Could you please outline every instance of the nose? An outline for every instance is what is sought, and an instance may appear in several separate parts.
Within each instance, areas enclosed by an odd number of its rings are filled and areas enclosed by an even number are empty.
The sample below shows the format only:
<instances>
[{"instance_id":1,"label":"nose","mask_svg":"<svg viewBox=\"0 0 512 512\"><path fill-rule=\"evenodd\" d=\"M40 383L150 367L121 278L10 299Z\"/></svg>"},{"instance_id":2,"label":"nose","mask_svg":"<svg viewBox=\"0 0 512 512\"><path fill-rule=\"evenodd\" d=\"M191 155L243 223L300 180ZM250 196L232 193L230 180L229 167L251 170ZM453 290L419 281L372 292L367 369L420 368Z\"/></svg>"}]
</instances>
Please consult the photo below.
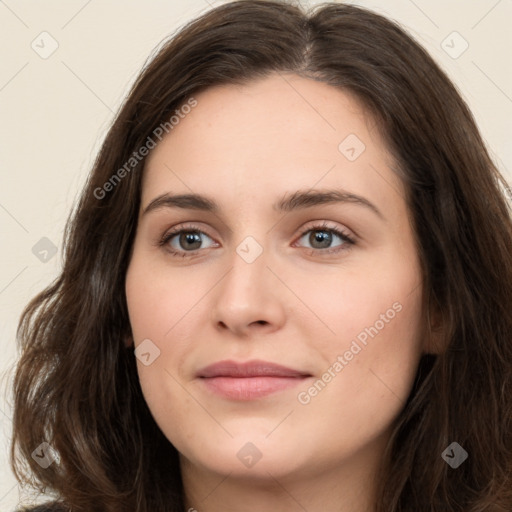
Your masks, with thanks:
<instances>
[{"instance_id":1,"label":"nose","mask_svg":"<svg viewBox=\"0 0 512 512\"><path fill-rule=\"evenodd\" d=\"M267 334L282 328L286 319L285 307L286 301L291 299L286 294L286 289L276 276L274 271L269 270L266 250L253 262L248 263L234 251L231 261L231 267L215 288L213 296L212 320L216 329L227 331L238 337L247 338L257 334Z\"/></svg>"}]
</instances>

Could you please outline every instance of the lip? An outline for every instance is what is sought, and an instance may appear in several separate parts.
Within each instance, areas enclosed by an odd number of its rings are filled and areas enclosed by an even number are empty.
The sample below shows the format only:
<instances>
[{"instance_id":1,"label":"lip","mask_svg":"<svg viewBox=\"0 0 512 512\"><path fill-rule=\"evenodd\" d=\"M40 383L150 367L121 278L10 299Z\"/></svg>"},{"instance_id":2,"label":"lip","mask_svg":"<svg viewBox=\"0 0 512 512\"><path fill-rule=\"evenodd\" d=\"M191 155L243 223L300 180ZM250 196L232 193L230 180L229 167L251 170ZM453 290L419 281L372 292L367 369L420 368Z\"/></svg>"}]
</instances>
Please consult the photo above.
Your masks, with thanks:
<instances>
[{"instance_id":1,"label":"lip","mask_svg":"<svg viewBox=\"0 0 512 512\"><path fill-rule=\"evenodd\" d=\"M235 400L254 400L295 386L312 376L311 374L274 363L260 360L254 360L246 362L238 362L230 360L225 360L210 365L200 370L196 376L210 392Z\"/></svg>"}]
</instances>

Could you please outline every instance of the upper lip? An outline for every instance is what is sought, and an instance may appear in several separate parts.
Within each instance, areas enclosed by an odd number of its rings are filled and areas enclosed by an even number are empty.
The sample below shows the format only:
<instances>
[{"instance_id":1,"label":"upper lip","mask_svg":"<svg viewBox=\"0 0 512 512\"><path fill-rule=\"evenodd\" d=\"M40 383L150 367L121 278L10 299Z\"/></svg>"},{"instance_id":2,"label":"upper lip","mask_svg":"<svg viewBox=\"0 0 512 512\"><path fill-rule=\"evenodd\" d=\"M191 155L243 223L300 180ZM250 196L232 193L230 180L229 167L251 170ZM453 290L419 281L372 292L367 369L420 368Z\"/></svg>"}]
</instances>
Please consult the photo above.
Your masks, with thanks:
<instances>
[{"instance_id":1,"label":"upper lip","mask_svg":"<svg viewBox=\"0 0 512 512\"><path fill-rule=\"evenodd\" d=\"M275 377L301 377L310 376L309 373L290 368L271 362L260 360L253 360L245 362L238 362L230 360L223 360L210 365L203 368L197 373L197 377L207 378L218 377L237 377L241 378L248 377L266 376Z\"/></svg>"}]
</instances>

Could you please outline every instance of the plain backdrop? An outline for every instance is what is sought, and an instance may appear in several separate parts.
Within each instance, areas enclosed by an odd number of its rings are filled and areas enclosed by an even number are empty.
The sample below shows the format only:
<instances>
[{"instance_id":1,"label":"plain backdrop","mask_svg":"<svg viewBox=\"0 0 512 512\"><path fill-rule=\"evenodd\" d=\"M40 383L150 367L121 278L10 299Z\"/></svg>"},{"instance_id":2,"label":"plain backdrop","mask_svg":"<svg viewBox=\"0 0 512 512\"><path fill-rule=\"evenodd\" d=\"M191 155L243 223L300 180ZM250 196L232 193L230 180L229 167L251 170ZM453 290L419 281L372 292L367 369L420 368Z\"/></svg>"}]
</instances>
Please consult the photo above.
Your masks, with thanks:
<instances>
[{"instance_id":1,"label":"plain backdrop","mask_svg":"<svg viewBox=\"0 0 512 512\"><path fill-rule=\"evenodd\" d=\"M8 453L11 434L11 396L12 371L18 356L15 333L20 313L28 301L55 278L60 269L63 227L109 125L145 60L159 44L190 19L223 2L210 0L151 0L147 1L79 0L35 2L7 0L0 3L1 64L0 71L0 214L1 251L0 284L0 448L0 511L12 511L21 503L31 503L37 498L18 486L9 468ZM473 112L495 161L510 183L512 168L511 131L512 125L512 70L510 52L512 45L512 1L508 0L376 0L349 2L370 8L400 22L430 53L454 81ZM312 5L320 2L303 0L302 5Z\"/></svg>"}]
</instances>

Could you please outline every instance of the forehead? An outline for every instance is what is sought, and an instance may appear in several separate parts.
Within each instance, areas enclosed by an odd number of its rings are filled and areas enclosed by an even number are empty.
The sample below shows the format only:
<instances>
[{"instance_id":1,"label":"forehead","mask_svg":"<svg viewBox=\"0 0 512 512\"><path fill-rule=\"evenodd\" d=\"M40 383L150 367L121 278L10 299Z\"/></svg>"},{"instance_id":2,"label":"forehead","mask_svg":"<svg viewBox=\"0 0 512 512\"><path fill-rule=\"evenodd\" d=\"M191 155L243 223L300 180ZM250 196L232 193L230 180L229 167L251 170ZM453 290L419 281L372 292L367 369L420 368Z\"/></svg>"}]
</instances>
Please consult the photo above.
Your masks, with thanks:
<instances>
[{"instance_id":1,"label":"forehead","mask_svg":"<svg viewBox=\"0 0 512 512\"><path fill-rule=\"evenodd\" d=\"M352 95L324 83L302 78L292 74L276 74L244 85L227 85L210 88L194 96L197 105L181 117L179 121L150 154L146 162L143 180L142 205L146 204L155 196L164 192L215 194L221 203L259 197L271 207L277 197L290 190L318 188L341 188L375 197L400 192L401 184L390 168L392 160L372 118Z\"/></svg>"}]
</instances>

